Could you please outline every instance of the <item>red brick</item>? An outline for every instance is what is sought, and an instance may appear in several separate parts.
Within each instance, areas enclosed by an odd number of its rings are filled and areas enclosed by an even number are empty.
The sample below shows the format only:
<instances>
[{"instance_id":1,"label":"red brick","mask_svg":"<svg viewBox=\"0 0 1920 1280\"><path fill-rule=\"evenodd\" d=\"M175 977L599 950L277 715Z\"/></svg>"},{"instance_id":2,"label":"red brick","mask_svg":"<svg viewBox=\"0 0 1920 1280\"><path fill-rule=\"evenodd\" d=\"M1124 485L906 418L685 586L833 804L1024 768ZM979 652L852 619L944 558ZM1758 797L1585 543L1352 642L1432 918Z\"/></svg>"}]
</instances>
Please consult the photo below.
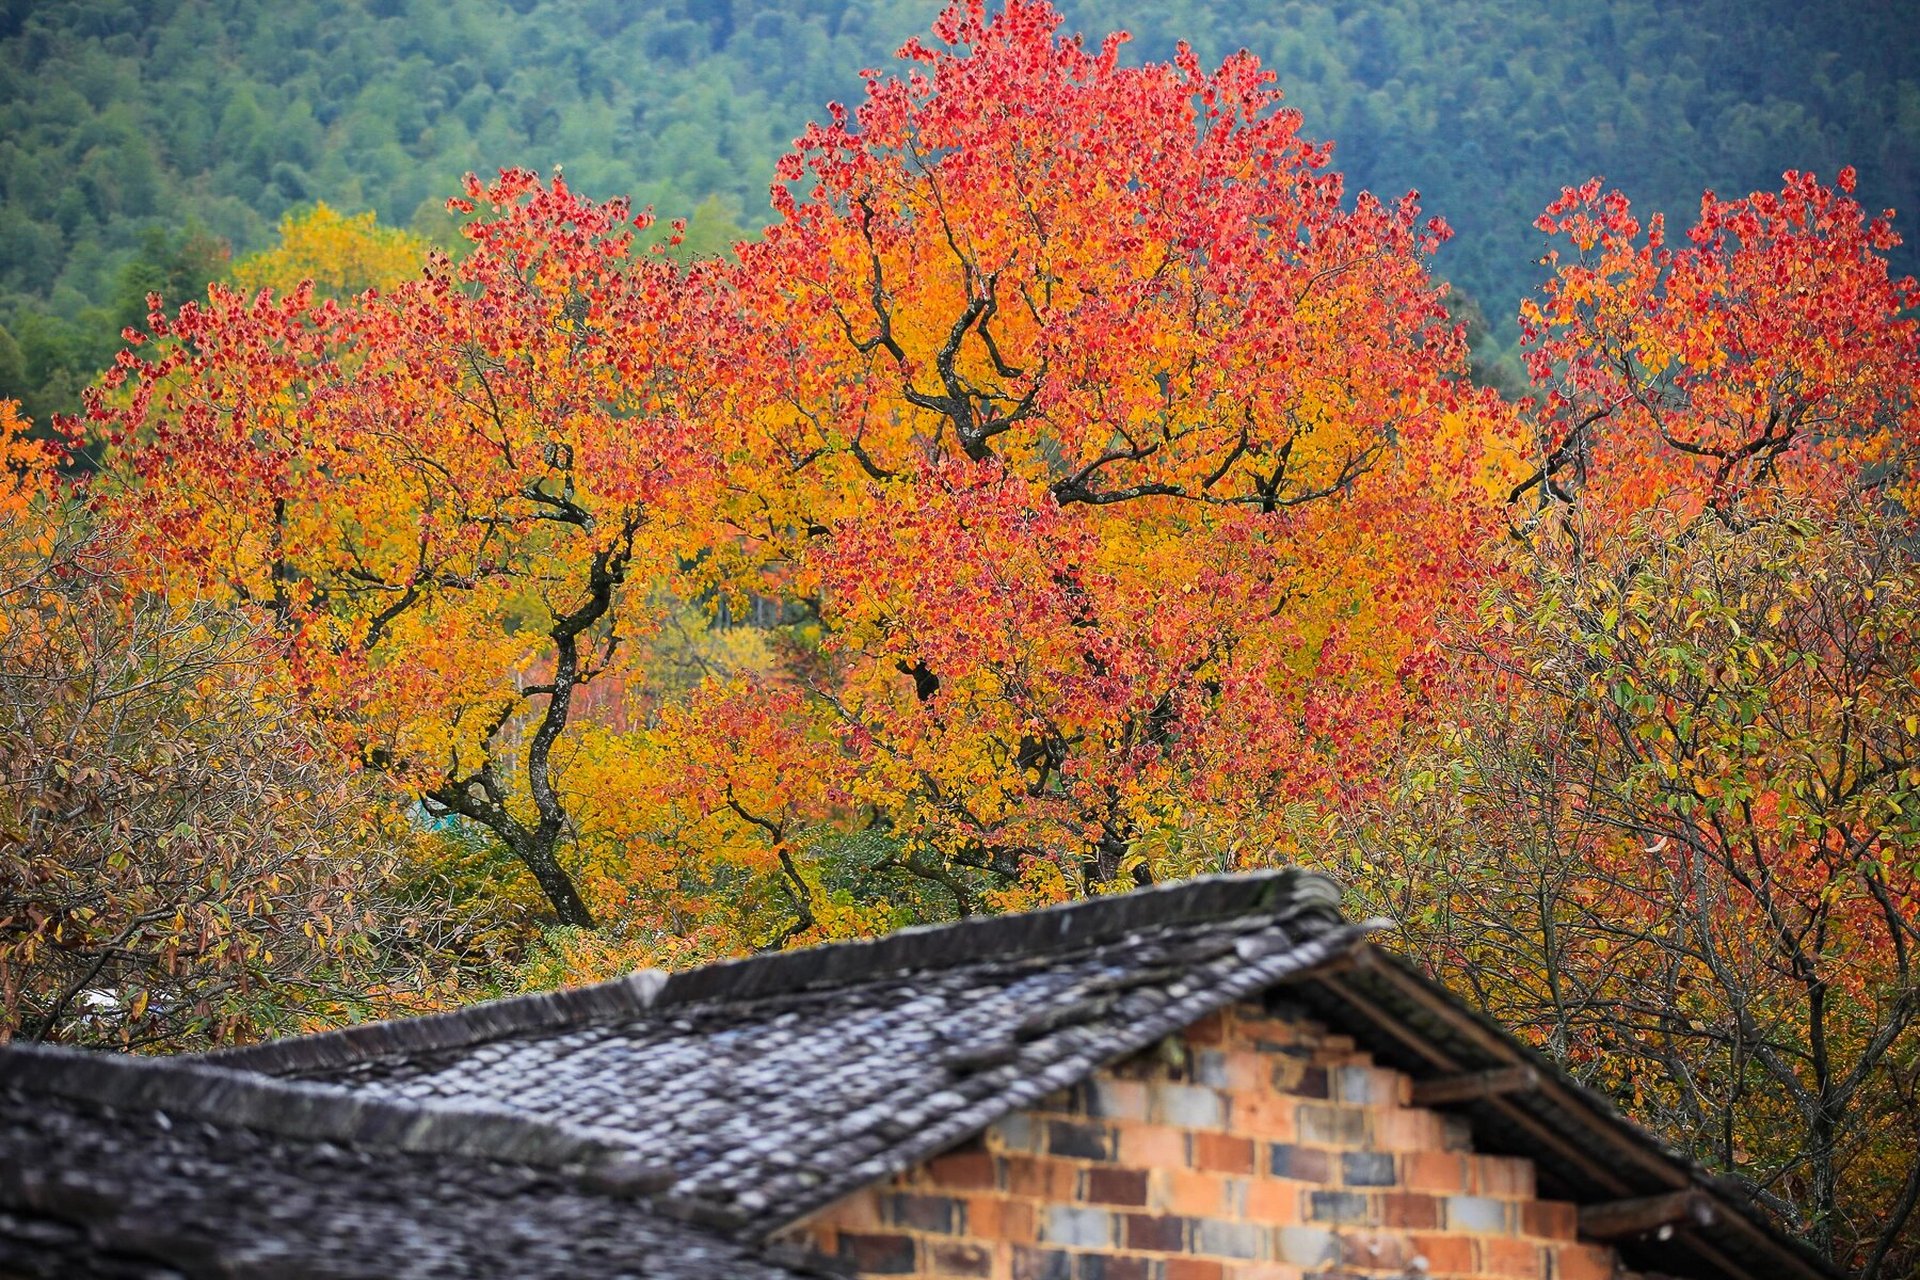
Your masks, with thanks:
<instances>
[{"instance_id":1,"label":"red brick","mask_svg":"<svg viewBox=\"0 0 1920 1280\"><path fill-rule=\"evenodd\" d=\"M1271 1140L1292 1141L1297 1132L1295 1100L1291 1097L1262 1090L1235 1094L1232 1100L1232 1129L1237 1135Z\"/></svg>"},{"instance_id":2,"label":"red brick","mask_svg":"<svg viewBox=\"0 0 1920 1280\"><path fill-rule=\"evenodd\" d=\"M1521 1204L1522 1232L1526 1235L1545 1239L1571 1241L1577 1236L1578 1218L1576 1206L1567 1202L1531 1200Z\"/></svg>"},{"instance_id":3,"label":"red brick","mask_svg":"<svg viewBox=\"0 0 1920 1280\"><path fill-rule=\"evenodd\" d=\"M1518 1280L1538 1280L1546 1275L1545 1264L1545 1251L1531 1241L1513 1238L1495 1237L1481 1237L1478 1242L1480 1269L1490 1276L1514 1277Z\"/></svg>"},{"instance_id":4,"label":"red brick","mask_svg":"<svg viewBox=\"0 0 1920 1280\"><path fill-rule=\"evenodd\" d=\"M1401 1157L1402 1183L1409 1190L1432 1192L1442 1194L1456 1194L1467 1189L1466 1163L1462 1156L1446 1152L1409 1152Z\"/></svg>"},{"instance_id":5,"label":"red brick","mask_svg":"<svg viewBox=\"0 0 1920 1280\"><path fill-rule=\"evenodd\" d=\"M1179 1252L1186 1247L1188 1219L1178 1216L1133 1214L1126 1217L1124 1236L1125 1248L1161 1252Z\"/></svg>"},{"instance_id":6,"label":"red brick","mask_svg":"<svg viewBox=\"0 0 1920 1280\"><path fill-rule=\"evenodd\" d=\"M1000 1195L987 1194L966 1197L966 1219L969 1235L975 1239L990 1240L1009 1238L1006 1215L1010 1202Z\"/></svg>"},{"instance_id":7,"label":"red brick","mask_svg":"<svg viewBox=\"0 0 1920 1280\"><path fill-rule=\"evenodd\" d=\"M1086 1168L1082 1176L1083 1199L1090 1203L1136 1206L1144 1206L1147 1202L1147 1188L1148 1176L1146 1171L1098 1166Z\"/></svg>"},{"instance_id":8,"label":"red brick","mask_svg":"<svg viewBox=\"0 0 1920 1280\"><path fill-rule=\"evenodd\" d=\"M1432 1111L1416 1108L1394 1107L1377 1112L1374 1117L1373 1142L1378 1149L1397 1152L1441 1150L1444 1142L1444 1128L1440 1117Z\"/></svg>"},{"instance_id":9,"label":"red brick","mask_svg":"<svg viewBox=\"0 0 1920 1280\"><path fill-rule=\"evenodd\" d=\"M1032 1204L1017 1200L1001 1200L1000 1204L1001 1226L998 1238L1013 1242L1031 1242L1037 1240L1037 1232Z\"/></svg>"},{"instance_id":10,"label":"red brick","mask_svg":"<svg viewBox=\"0 0 1920 1280\"><path fill-rule=\"evenodd\" d=\"M930 1160L924 1169L925 1179L942 1187L965 1190L988 1189L996 1186L994 1158L984 1151L974 1150L946 1154Z\"/></svg>"},{"instance_id":11,"label":"red brick","mask_svg":"<svg viewBox=\"0 0 1920 1280\"><path fill-rule=\"evenodd\" d=\"M1414 1254L1406 1237L1398 1234L1379 1232L1359 1232L1342 1235L1341 1260L1343 1269L1363 1271L1406 1271Z\"/></svg>"},{"instance_id":12,"label":"red brick","mask_svg":"<svg viewBox=\"0 0 1920 1280\"><path fill-rule=\"evenodd\" d=\"M1248 1219L1276 1226L1296 1224L1301 1220L1301 1199L1304 1189L1297 1183L1261 1178L1249 1183L1245 1214Z\"/></svg>"},{"instance_id":13,"label":"red brick","mask_svg":"<svg viewBox=\"0 0 1920 1280\"><path fill-rule=\"evenodd\" d=\"M1177 1170L1161 1171L1157 1179L1159 1193L1151 1201L1156 1209L1176 1214L1196 1216L1217 1216L1231 1212L1226 1180L1216 1174Z\"/></svg>"},{"instance_id":14,"label":"red brick","mask_svg":"<svg viewBox=\"0 0 1920 1280\"><path fill-rule=\"evenodd\" d=\"M1558 1246L1554 1251L1555 1264L1553 1273L1557 1280L1610 1280L1616 1274L1616 1259L1611 1248L1593 1245L1570 1244Z\"/></svg>"},{"instance_id":15,"label":"red brick","mask_svg":"<svg viewBox=\"0 0 1920 1280\"><path fill-rule=\"evenodd\" d=\"M1436 1197L1415 1193L1388 1193L1381 1197L1382 1222L1384 1226L1420 1230L1434 1230L1440 1225L1440 1202Z\"/></svg>"},{"instance_id":16,"label":"red brick","mask_svg":"<svg viewBox=\"0 0 1920 1280\"><path fill-rule=\"evenodd\" d=\"M1184 1131L1164 1126L1121 1123L1114 1125L1118 1138L1118 1161L1123 1165L1136 1168L1187 1168L1187 1135Z\"/></svg>"},{"instance_id":17,"label":"red brick","mask_svg":"<svg viewBox=\"0 0 1920 1280\"><path fill-rule=\"evenodd\" d=\"M1473 1185L1468 1189L1477 1194L1502 1198L1531 1198L1536 1194L1534 1168L1531 1161L1521 1158L1477 1155L1469 1158Z\"/></svg>"},{"instance_id":18,"label":"red brick","mask_svg":"<svg viewBox=\"0 0 1920 1280\"><path fill-rule=\"evenodd\" d=\"M1184 1258L1171 1258L1165 1261L1164 1280L1221 1280L1225 1274L1223 1264L1211 1260Z\"/></svg>"},{"instance_id":19,"label":"red brick","mask_svg":"<svg viewBox=\"0 0 1920 1280\"><path fill-rule=\"evenodd\" d=\"M1427 1258L1427 1271L1436 1275L1464 1274L1473 1272L1476 1266L1473 1237L1458 1235L1433 1235L1417 1234L1412 1237L1412 1243L1417 1255Z\"/></svg>"},{"instance_id":20,"label":"red brick","mask_svg":"<svg viewBox=\"0 0 1920 1280\"><path fill-rule=\"evenodd\" d=\"M1051 1158L1005 1157L1003 1161L1004 1184L1009 1194L1046 1200L1069 1200L1073 1197L1078 1166Z\"/></svg>"},{"instance_id":21,"label":"red brick","mask_svg":"<svg viewBox=\"0 0 1920 1280\"><path fill-rule=\"evenodd\" d=\"M1255 1167L1255 1147L1251 1139L1215 1132L1197 1132L1193 1135L1192 1150L1193 1167L1201 1170L1237 1174L1251 1174Z\"/></svg>"}]
</instances>

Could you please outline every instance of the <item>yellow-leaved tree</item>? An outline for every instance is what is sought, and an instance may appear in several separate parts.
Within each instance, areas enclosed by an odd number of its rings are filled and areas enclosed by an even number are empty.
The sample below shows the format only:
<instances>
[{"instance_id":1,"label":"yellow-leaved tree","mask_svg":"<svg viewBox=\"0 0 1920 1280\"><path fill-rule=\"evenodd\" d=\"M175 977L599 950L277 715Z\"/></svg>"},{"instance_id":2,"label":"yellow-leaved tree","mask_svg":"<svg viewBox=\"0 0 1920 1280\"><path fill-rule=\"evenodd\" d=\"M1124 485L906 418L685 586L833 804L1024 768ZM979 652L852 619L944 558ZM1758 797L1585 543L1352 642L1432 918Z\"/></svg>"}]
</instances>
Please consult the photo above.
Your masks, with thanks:
<instances>
[{"instance_id":1,"label":"yellow-leaved tree","mask_svg":"<svg viewBox=\"0 0 1920 1280\"><path fill-rule=\"evenodd\" d=\"M321 201L305 212L288 213L279 224L279 244L235 262L228 274L235 285L250 292L266 287L284 294L309 281L318 297L345 298L370 289L386 289L420 275L430 243L407 230L378 226L375 213L342 214Z\"/></svg>"}]
</instances>

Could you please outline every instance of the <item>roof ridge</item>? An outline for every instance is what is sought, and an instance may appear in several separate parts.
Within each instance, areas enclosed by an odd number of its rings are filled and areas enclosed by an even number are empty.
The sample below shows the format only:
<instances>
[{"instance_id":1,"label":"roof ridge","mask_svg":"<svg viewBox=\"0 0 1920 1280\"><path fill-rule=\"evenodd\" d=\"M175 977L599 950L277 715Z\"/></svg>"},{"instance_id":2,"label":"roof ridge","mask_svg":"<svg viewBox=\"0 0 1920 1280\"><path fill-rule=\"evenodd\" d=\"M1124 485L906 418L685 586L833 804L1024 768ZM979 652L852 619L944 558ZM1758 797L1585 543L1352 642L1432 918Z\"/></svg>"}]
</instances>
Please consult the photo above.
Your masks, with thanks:
<instances>
[{"instance_id":1,"label":"roof ridge","mask_svg":"<svg viewBox=\"0 0 1920 1280\"><path fill-rule=\"evenodd\" d=\"M617 1192L651 1191L671 1182L672 1170L640 1159L632 1148L558 1124L491 1109L382 1099L333 1085L279 1080L184 1059L139 1058L40 1045L0 1044L0 1088L94 1107L156 1112L165 1117L238 1127L289 1138L420 1154L452 1155L541 1168L591 1170L593 1189Z\"/></svg>"},{"instance_id":2,"label":"roof ridge","mask_svg":"<svg viewBox=\"0 0 1920 1280\"><path fill-rule=\"evenodd\" d=\"M273 1075L343 1066L383 1057L463 1047L520 1033L637 1016L652 1008L669 977L664 971L648 969L596 984L506 997L435 1013L358 1024L313 1034L212 1051L196 1058L210 1065Z\"/></svg>"},{"instance_id":3,"label":"roof ridge","mask_svg":"<svg viewBox=\"0 0 1920 1280\"><path fill-rule=\"evenodd\" d=\"M654 1004L660 1006L718 998L750 999L817 986L842 986L866 977L905 970L942 968L985 956L1024 958L1111 941L1144 927L1323 909L1332 924L1338 920L1339 888L1331 878L1294 867L1192 878L1008 915L977 916L942 924L916 926L875 937L718 962L669 975Z\"/></svg>"},{"instance_id":4,"label":"roof ridge","mask_svg":"<svg viewBox=\"0 0 1920 1280\"><path fill-rule=\"evenodd\" d=\"M1144 927L1260 915L1320 915L1331 925L1340 924L1338 883L1326 875L1291 867L1193 878L1026 912L913 927L877 937L745 957L672 973L648 969L600 984L500 999L431 1015L372 1023L206 1054L202 1062L273 1075L340 1068L385 1057L465 1047L521 1033L628 1019L671 1006L716 999L751 1000L815 986L841 986L903 970L943 968L982 957L1034 957L1114 940Z\"/></svg>"}]
</instances>

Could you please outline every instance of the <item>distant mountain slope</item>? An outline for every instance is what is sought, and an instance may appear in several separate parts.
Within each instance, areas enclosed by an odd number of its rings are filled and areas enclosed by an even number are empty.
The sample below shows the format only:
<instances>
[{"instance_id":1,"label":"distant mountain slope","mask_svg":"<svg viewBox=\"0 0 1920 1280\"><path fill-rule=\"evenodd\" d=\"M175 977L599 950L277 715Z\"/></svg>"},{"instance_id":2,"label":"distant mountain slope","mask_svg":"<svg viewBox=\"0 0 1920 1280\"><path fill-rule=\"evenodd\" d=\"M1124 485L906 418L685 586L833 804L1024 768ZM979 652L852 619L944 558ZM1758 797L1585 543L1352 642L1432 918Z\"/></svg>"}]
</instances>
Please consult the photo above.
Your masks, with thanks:
<instances>
[{"instance_id":1,"label":"distant mountain slope","mask_svg":"<svg viewBox=\"0 0 1920 1280\"><path fill-rule=\"evenodd\" d=\"M316 200L445 234L434 210L465 170L562 164L575 184L595 194L629 193L671 215L701 204L707 236L761 223L773 160L827 99L859 96L858 69L883 64L905 36L928 29L938 0L278 0L0 0L0 396L23 396L34 411L66 406L155 282L177 289L218 269L217 241L241 251L262 247L286 207ZM1645 205L1688 215L1706 185L1732 192L1776 184L1780 170L1857 164L1869 205L1920 206L1920 4L1907 0L1813 4L1766 0L1069 0L1068 22L1094 36L1119 26L1134 31L1133 57L1164 57L1184 35L1210 60L1243 45L1260 54L1355 183L1394 194L1413 186L1460 231L1439 267L1479 299L1502 332L1537 273L1531 220L1561 186L1600 172Z\"/></svg>"}]
</instances>

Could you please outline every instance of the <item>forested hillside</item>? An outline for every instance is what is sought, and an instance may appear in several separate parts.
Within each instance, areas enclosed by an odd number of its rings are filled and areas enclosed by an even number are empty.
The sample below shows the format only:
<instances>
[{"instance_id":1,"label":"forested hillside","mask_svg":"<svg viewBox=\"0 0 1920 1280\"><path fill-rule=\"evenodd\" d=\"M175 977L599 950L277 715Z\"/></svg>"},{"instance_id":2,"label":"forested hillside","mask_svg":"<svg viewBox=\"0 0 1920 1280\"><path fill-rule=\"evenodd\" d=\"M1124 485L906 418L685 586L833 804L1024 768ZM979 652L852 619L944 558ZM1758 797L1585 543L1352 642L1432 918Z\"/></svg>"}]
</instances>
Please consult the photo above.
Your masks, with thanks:
<instances>
[{"instance_id":1,"label":"forested hillside","mask_svg":"<svg viewBox=\"0 0 1920 1280\"><path fill-rule=\"evenodd\" d=\"M445 237L441 204L465 171L560 166L589 195L629 194L669 215L700 211L694 243L710 248L765 222L772 164L827 100L853 96L857 69L879 66L938 9L933 0L690 0L640 6L613 0L0 0L0 396L18 396L35 416L70 407L154 286L178 298L220 271L226 255L263 248L287 208L318 201ZM1393 196L1412 187L1459 232L1437 267L1481 302L1500 339L1510 339L1516 300L1538 282L1541 241L1530 222L1561 187L1599 172L1647 207L1689 215L1705 186L1733 195L1774 185L1783 169L1857 166L1867 207L1920 205L1920 76L1909 54L1920 7L1906 0L1821 5L1725 0L1379 0L1168 0L1142 9L1111 0L1067 2L1069 21L1092 34L1132 29L1131 60L1165 57L1182 35L1210 62L1244 45L1275 69L1309 136L1336 141L1336 162L1354 182Z\"/></svg>"}]
</instances>

